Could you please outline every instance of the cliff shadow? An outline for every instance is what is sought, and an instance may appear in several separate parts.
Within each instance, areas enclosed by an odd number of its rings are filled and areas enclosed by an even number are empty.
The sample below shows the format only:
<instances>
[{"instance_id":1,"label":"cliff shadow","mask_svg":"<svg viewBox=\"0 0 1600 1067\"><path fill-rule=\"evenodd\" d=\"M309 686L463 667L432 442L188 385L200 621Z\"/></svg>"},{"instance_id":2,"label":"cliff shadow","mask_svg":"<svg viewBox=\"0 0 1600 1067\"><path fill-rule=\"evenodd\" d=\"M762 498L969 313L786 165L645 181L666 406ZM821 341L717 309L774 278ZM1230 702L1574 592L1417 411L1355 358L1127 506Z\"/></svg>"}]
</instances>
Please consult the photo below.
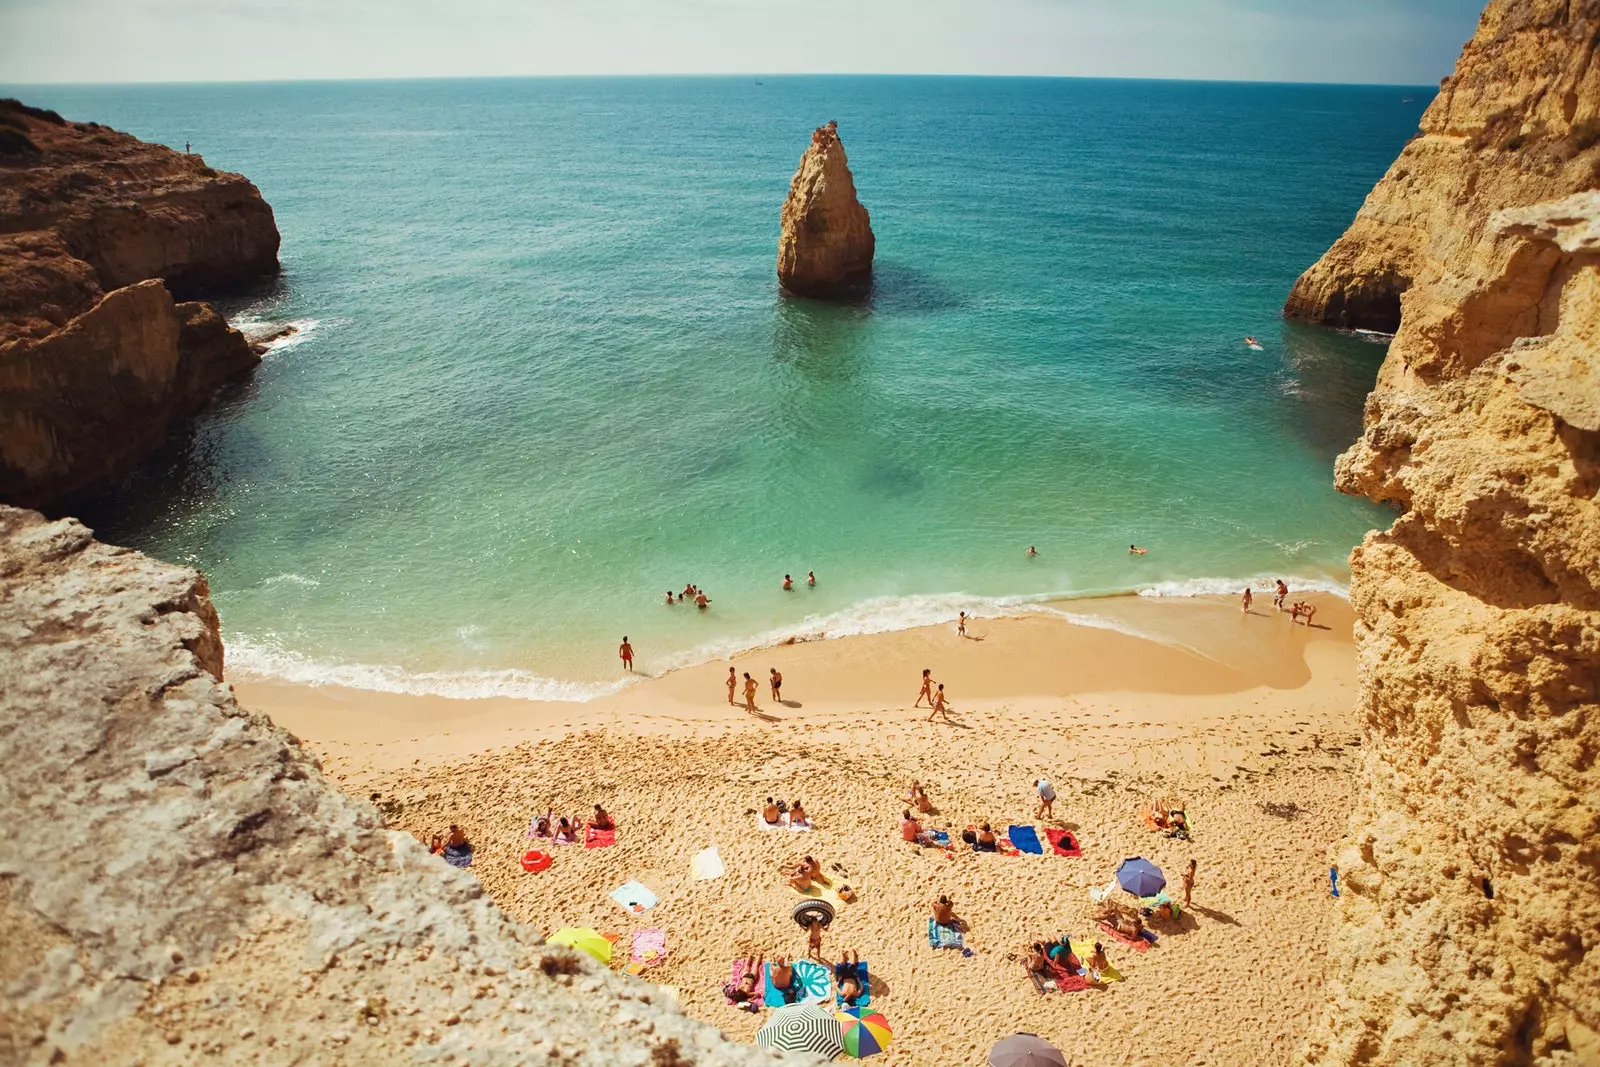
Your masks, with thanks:
<instances>
[{"instance_id":1,"label":"cliff shadow","mask_svg":"<svg viewBox=\"0 0 1600 1067\"><path fill-rule=\"evenodd\" d=\"M1307 441L1319 458L1330 464L1362 435L1365 400L1375 384L1378 371L1388 350L1388 335L1361 334L1286 320L1283 325L1283 377L1281 386L1286 398L1286 430Z\"/></svg>"}]
</instances>

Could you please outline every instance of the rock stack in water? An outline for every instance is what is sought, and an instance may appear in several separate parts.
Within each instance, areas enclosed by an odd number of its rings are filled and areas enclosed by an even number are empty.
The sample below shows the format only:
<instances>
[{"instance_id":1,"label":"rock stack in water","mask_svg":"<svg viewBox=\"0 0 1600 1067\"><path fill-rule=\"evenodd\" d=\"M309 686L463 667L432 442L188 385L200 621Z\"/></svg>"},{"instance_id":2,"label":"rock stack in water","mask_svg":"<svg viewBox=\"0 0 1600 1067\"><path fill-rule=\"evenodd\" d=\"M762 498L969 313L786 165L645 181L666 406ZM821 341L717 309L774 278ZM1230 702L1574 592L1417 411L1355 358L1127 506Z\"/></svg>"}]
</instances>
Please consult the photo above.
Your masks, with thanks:
<instances>
[{"instance_id":1,"label":"rock stack in water","mask_svg":"<svg viewBox=\"0 0 1600 1067\"><path fill-rule=\"evenodd\" d=\"M859 201L835 121L814 130L811 143L801 159L782 211L777 271L782 287L795 294L814 297L849 295L864 290L870 281L875 242L867 210Z\"/></svg>"},{"instance_id":2,"label":"rock stack in water","mask_svg":"<svg viewBox=\"0 0 1600 1067\"><path fill-rule=\"evenodd\" d=\"M249 372L260 360L242 335L205 303L177 302L277 271L279 236L271 209L245 177L208 168L199 155L181 153L93 123L71 122L52 112L0 99L0 502L59 509L100 490L164 443L169 425L200 410L222 384Z\"/></svg>"}]
</instances>

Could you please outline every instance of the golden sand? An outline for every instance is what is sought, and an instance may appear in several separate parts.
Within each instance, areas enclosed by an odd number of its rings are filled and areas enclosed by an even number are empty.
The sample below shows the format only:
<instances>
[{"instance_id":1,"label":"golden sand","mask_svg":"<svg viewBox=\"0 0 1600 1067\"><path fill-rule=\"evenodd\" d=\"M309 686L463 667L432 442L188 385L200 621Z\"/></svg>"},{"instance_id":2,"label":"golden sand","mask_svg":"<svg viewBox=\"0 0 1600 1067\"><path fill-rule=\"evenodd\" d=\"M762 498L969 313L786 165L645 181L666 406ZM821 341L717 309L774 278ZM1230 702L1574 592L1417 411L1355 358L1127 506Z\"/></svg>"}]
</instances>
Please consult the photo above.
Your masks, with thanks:
<instances>
[{"instance_id":1,"label":"golden sand","mask_svg":"<svg viewBox=\"0 0 1600 1067\"><path fill-rule=\"evenodd\" d=\"M896 1038L882 1065L980 1064L990 1044L1017 1030L1037 1032L1085 1064L1283 1063L1300 1039L1317 1003L1334 903L1328 893L1328 858L1345 825L1356 758L1351 614L1343 600L1321 595L1317 628L1297 626L1261 603L1246 617L1232 601L1118 599L1060 606L1154 634L1159 641L1045 616L975 621L966 640L943 626L759 650L732 662L762 680L774 665L784 674L786 704L772 705L763 683L757 717L726 704L726 661L675 672L589 704L451 700L242 682L241 700L299 734L350 792L381 792L396 827L427 836L461 822L477 847L472 869L507 912L549 933L568 924L619 934L625 950L635 930L664 927L669 953L644 979L676 988L685 1010L747 1040L763 1019L728 1006L719 991L737 954L804 956L807 938L789 916L799 898L779 870L808 852L859 893L825 933L824 955L852 948L871 966L872 1008L888 1017ZM1124 981L1076 993L1037 994L1020 963L1025 940L1094 933L1089 888L1105 884L1124 856L1150 857L1181 895L1181 872L1191 857L1199 863L1193 908L1146 953L1103 939ZM554 848L551 869L530 875L519 864L535 812L583 815L599 802L620 822L614 848ZM958 843L961 828L980 822L1067 827L1080 837L1084 857L975 854ZM924 823L952 831L952 853L902 843L898 829L905 787L914 777L925 784L938 811ZM803 799L817 826L811 833L760 832L751 813L768 796ZM943 892L970 924L966 954L928 946L929 901ZM1190 843L1149 831L1136 811L1158 796L1180 800L1195 823ZM910 709L924 665L945 685L954 708L949 724ZM607 895L631 878L655 891L661 903L643 915L628 914ZM720 879L694 880L691 858L714 844L727 870ZM1057 787L1054 818L1035 820L1034 780L1044 776Z\"/></svg>"}]
</instances>

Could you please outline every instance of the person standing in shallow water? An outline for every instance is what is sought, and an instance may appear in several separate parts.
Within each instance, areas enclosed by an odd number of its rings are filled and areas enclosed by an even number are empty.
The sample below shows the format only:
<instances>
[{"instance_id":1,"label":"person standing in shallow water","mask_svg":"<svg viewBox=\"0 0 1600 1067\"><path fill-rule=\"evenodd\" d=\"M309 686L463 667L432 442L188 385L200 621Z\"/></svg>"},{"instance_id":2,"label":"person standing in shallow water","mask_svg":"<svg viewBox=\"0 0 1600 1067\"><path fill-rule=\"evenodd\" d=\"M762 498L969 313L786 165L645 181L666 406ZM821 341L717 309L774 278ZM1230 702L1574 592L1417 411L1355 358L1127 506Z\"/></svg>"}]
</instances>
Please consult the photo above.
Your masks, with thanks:
<instances>
[{"instance_id":1,"label":"person standing in shallow water","mask_svg":"<svg viewBox=\"0 0 1600 1067\"><path fill-rule=\"evenodd\" d=\"M782 585L782 589L785 591L792 591L793 586L791 575L785 574Z\"/></svg>"},{"instance_id":2,"label":"person standing in shallow water","mask_svg":"<svg viewBox=\"0 0 1600 1067\"><path fill-rule=\"evenodd\" d=\"M814 571L808 571L808 576L807 583L809 587L814 587L816 583L816 579Z\"/></svg>"},{"instance_id":3,"label":"person standing in shallow water","mask_svg":"<svg viewBox=\"0 0 1600 1067\"><path fill-rule=\"evenodd\" d=\"M633 650L626 635L625 635L619 648L619 656L621 659L625 670L631 673L633 670L633 661L634 655Z\"/></svg>"}]
</instances>

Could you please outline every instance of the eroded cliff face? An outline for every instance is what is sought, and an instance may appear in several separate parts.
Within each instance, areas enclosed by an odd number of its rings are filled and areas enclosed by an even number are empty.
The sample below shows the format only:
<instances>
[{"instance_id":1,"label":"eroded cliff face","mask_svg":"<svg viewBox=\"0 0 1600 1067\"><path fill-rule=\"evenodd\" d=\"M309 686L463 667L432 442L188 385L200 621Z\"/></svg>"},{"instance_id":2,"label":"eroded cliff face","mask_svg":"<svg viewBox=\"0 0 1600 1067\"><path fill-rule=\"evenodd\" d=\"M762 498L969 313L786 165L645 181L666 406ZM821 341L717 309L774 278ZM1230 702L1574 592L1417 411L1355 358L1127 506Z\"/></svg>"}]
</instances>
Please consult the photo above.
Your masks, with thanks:
<instances>
[{"instance_id":1,"label":"eroded cliff face","mask_svg":"<svg viewBox=\"0 0 1600 1067\"><path fill-rule=\"evenodd\" d=\"M384 1063L737 1065L775 1062L752 1047L735 1046L661 1002L658 987L621 979L566 949L547 949L487 899L472 874L450 868L407 834L385 830L375 810L338 792L288 733L238 706L223 679L223 650L205 582L199 573L98 543L81 524L0 506L0 819L9 831L0 837L0 991L0 1062L12 1064L188 1065L210 1055L217 1063Z\"/></svg>"},{"instance_id":2,"label":"eroded cliff face","mask_svg":"<svg viewBox=\"0 0 1600 1067\"><path fill-rule=\"evenodd\" d=\"M50 508L101 488L163 443L169 424L198 412L221 385L248 372L260 356L206 304L175 304L171 293L193 296L276 271L279 237L270 209L247 179L207 168L202 161L94 124L67 122L50 113L0 100L0 501Z\"/></svg>"},{"instance_id":3,"label":"eroded cliff face","mask_svg":"<svg viewBox=\"0 0 1600 1067\"><path fill-rule=\"evenodd\" d=\"M1551 203L1496 212L1460 265L1405 293L1401 325L1368 403L1365 434L1336 465L1340 489L1398 503L1405 511L1389 531L1370 533L1351 558L1365 742L1365 779L1339 865L1344 889L1327 1009L1303 1053L1309 1064L1600 1064L1600 638L1600 192Z\"/></svg>"},{"instance_id":4,"label":"eroded cliff face","mask_svg":"<svg viewBox=\"0 0 1600 1067\"><path fill-rule=\"evenodd\" d=\"M1420 130L1367 198L1348 231L1295 283L1284 309L1287 315L1336 326L1394 332L1400 323L1400 296L1409 288L1467 268L1494 211L1553 200L1600 184L1600 0L1491 0L1481 18L1480 27L1421 119Z\"/></svg>"},{"instance_id":5,"label":"eroded cliff face","mask_svg":"<svg viewBox=\"0 0 1600 1067\"><path fill-rule=\"evenodd\" d=\"M782 212L777 270L781 285L793 294L817 297L844 295L863 289L870 281L875 242L867 210L859 202L844 149L834 122L817 128L793 178Z\"/></svg>"}]
</instances>

